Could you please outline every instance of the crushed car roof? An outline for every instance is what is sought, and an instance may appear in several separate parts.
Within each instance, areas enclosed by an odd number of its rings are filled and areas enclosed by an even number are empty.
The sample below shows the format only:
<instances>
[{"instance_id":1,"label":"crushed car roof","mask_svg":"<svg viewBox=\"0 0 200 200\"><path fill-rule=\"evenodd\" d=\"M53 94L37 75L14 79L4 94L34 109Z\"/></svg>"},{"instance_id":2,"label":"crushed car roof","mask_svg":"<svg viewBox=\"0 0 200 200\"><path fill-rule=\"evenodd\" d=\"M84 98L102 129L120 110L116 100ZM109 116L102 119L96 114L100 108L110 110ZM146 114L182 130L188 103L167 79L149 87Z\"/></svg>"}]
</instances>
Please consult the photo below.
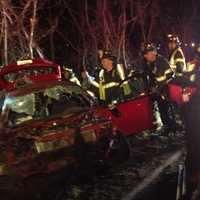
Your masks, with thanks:
<instances>
[{"instance_id":1,"label":"crushed car roof","mask_svg":"<svg viewBox=\"0 0 200 200\"><path fill-rule=\"evenodd\" d=\"M81 87L73 83L66 81L45 81L47 82L41 81L43 82L39 82L29 85L27 85L17 90L15 90L8 92L7 96L14 96L23 95L33 91L38 91L46 88L51 87L58 85L65 86L71 86L76 87L85 92L86 93Z\"/></svg>"},{"instance_id":2,"label":"crushed car roof","mask_svg":"<svg viewBox=\"0 0 200 200\"><path fill-rule=\"evenodd\" d=\"M41 66L39 65L48 66L59 66L59 65L52 62L48 60L42 59L34 59L30 60L25 60L17 61L16 63L12 63L8 65L4 66L0 72L0 74L8 73L8 72L12 71L16 71L20 69L28 68L31 66L29 65L34 66Z\"/></svg>"}]
</instances>

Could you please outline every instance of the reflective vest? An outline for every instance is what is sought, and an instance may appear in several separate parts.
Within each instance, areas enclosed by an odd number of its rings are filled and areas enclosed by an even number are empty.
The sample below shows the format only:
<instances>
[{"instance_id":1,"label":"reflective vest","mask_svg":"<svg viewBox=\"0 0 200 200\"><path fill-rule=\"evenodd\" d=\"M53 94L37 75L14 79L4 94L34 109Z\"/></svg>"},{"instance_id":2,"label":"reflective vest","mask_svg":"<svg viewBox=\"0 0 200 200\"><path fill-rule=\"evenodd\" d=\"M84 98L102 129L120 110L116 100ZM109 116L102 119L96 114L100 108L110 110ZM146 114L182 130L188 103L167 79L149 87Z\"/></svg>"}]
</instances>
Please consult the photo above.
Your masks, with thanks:
<instances>
[{"instance_id":1,"label":"reflective vest","mask_svg":"<svg viewBox=\"0 0 200 200\"><path fill-rule=\"evenodd\" d=\"M163 82L168 83L171 79L170 80L172 73L173 73L171 69L167 69L162 73L164 74L160 74L160 75L155 77L155 80L159 83Z\"/></svg>"},{"instance_id":2,"label":"reflective vest","mask_svg":"<svg viewBox=\"0 0 200 200\"><path fill-rule=\"evenodd\" d=\"M200 70L196 63L191 61L192 62L188 62L187 65L187 69L185 74L186 74L187 79L191 82L195 82L198 77L196 76L200 75L200 74L196 72L200 72L198 71Z\"/></svg>"},{"instance_id":3,"label":"reflective vest","mask_svg":"<svg viewBox=\"0 0 200 200\"><path fill-rule=\"evenodd\" d=\"M78 86L82 87L82 86L78 78L73 74L71 78L70 77L69 81L78 85ZM95 94L91 91L90 90L86 90L87 93L94 98L95 98Z\"/></svg>"},{"instance_id":4,"label":"reflective vest","mask_svg":"<svg viewBox=\"0 0 200 200\"><path fill-rule=\"evenodd\" d=\"M125 74L124 70L123 65L119 64L118 63L116 68L120 81L111 81L106 82L105 77L105 71L103 68L99 73L99 82L98 82L94 80L90 79L91 84L97 88L99 89L99 96L100 100L106 101L106 90L116 87L119 87L122 80L123 81L124 81L121 85L122 89L123 87L124 95L126 96L131 94L131 90L127 80L126 82L125 79Z\"/></svg>"},{"instance_id":5,"label":"reflective vest","mask_svg":"<svg viewBox=\"0 0 200 200\"><path fill-rule=\"evenodd\" d=\"M175 73L176 78L177 77L179 77L183 76L183 74L186 70L186 62L184 54L181 48L180 47L176 49L175 49L170 58L169 62L172 69Z\"/></svg>"},{"instance_id":6,"label":"reflective vest","mask_svg":"<svg viewBox=\"0 0 200 200\"><path fill-rule=\"evenodd\" d=\"M81 86L81 84L78 78L73 74L69 80L69 81L78 85Z\"/></svg>"},{"instance_id":7,"label":"reflective vest","mask_svg":"<svg viewBox=\"0 0 200 200\"><path fill-rule=\"evenodd\" d=\"M125 76L124 68L122 64L117 64L117 70L121 80L122 81L124 81L124 82L123 82L121 86L123 89L125 97L126 96L131 94L131 91L128 81L125 81L123 80L125 80L126 77Z\"/></svg>"},{"instance_id":8,"label":"reflective vest","mask_svg":"<svg viewBox=\"0 0 200 200\"><path fill-rule=\"evenodd\" d=\"M81 84L79 80L75 75L72 69L65 66L64 68L64 72L65 71L69 73L69 80L68 78L69 81L78 85L81 86ZM64 79L65 80L66 80L65 76Z\"/></svg>"},{"instance_id":9,"label":"reflective vest","mask_svg":"<svg viewBox=\"0 0 200 200\"><path fill-rule=\"evenodd\" d=\"M149 76L150 76L149 78L152 83L151 84L159 85L162 84L167 84L171 79L174 73L169 64L167 60L163 56L159 55L157 55L157 58L155 62L154 63L150 63L146 66L150 69Z\"/></svg>"}]
</instances>

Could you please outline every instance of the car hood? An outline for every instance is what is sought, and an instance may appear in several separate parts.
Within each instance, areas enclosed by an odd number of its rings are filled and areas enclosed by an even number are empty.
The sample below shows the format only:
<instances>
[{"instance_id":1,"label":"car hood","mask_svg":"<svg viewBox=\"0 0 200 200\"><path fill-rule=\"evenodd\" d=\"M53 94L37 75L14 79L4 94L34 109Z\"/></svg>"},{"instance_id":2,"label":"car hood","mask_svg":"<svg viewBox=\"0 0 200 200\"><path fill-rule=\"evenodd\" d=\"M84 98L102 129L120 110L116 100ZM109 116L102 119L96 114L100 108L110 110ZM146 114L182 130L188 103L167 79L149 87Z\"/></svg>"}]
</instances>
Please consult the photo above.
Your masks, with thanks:
<instances>
[{"instance_id":1,"label":"car hood","mask_svg":"<svg viewBox=\"0 0 200 200\"><path fill-rule=\"evenodd\" d=\"M95 122L97 122L96 118L95 114L98 112L96 110L88 108L89 109L83 109L73 113L74 114L68 114L51 118L42 119L38 120L31 120L24 123L13 128L7 128L0 130L0 139L4 138L4 139L12 137L16 137L34 138L38 138L43 137L46 135L57 133L61 133L62 132L63 134L69 132L84 128L87 124L92 123L93 120L96 120Z\"/></svg>"}]
</instances>

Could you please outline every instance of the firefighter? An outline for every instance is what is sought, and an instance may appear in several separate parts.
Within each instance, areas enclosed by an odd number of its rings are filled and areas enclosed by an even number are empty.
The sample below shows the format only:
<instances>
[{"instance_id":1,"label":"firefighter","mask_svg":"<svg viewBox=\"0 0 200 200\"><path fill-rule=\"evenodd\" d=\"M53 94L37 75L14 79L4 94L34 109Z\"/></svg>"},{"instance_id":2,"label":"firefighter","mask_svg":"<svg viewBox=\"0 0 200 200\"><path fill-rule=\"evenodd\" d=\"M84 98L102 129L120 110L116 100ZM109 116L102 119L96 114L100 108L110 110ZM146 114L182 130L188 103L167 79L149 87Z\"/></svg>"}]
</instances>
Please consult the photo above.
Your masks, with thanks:
<instances>
[{"instance_id":1,"label":"firefighter","mask_svg":"<svg viewBox=\"0 0 200 200\"><path fill-rule=\"evenodd\" d=\"M186 69L186 62L184 54L182 48L180 47L181 43L178 36L174 34L168 34L167 38L168 40L168 47L170 55L169 57L169 61L170 65L174 72L175 78L175 82L179 82L179 78L183 77Z\"/></svg>"},{"instance_id":2,"label":"firefighter","mask_svg":"<svg viewBox=\"0 0 200 200\"><path fill-rule=\"evenodd\" d=\"M125 81L125 70L123 66L123 64L118 64L117 65L116 60L113 56L109 55L104 55L101 59L101 66L102 68L99 73L97 78L90 77L87 73L87 77L91 85L95 87L98 91L98 96L100 101L105 105L114 104L120 101L124 97L122 96L127 96L131 94L131 90L129 86L128 82Z\"/></svg>"},{"instance_id":3,"label":"firefighter","mask_svg":"<svg viewBox=\"0 0 200 200\"><path fill-rule=\"evenodd\" d=\"M167 133L170 131L175 131L175 121L169 117L169 111L171 107L168 101L168 92L167 85L168 83L171 79L173 75L173 72L167 60L162 56L157 53L157 49L155 45L152 43L146 42L148 43L145 43L142 49L142 54L144 58L144 69L143 69L146 74L148 87L153 94L153 99L157 102L160 113L160 115L162 122L164 126L165 133Z\"/></svg>"},{"instance_id":4,"label":"firefighter","mask_svg":"<svg viewBox=\"0 0 200 200\"><path fill-rule=\"evenodd\" d=\"M64 66L63 69L63 80L69 81L74 83L80 86L81 86L81 84L79 80L75 75L72 69L68 67Z\"/></svg>"},{"instance_id":5,"label":"firefighter","mask_svg":"<svg viewBox=\"0 0 200 200\"><path fill-rule=\"evenodd\" d=\"M198 46L195 51L192 60L188 63L187 67L186 76L188 80L188 85L183 88L183 100L185 104L182 107L184 119L186 130L188 154L187 153L186 167L187 181L188 185L187 189L188 193L187 195L189 200L192 195L192 193L200 184L200 136L199 132L200 128L200 92L200 46Z\"/></svg>"},{"instance_id":6,"label":"firefighter","mask_svg":"<svg viewBox=\"0 0 200 200\"><path fill-rule=\"evenodd\" d=\"M181 47L181 43L179 37L175 34L168 34L167 36L169 55L169 62L171 67L174 72L174 76L173 79L170 84L171 86L175 85L176 86L184 87L185 83L186 62L186 60L183 51ZM181 122L183 120L182 117L181 110L180 106L175 103L172 103L173 109L173 116ZM177 132L178 131L183 131L184 128L183 123L176 125Z\"/></svg>"}]
</instances>

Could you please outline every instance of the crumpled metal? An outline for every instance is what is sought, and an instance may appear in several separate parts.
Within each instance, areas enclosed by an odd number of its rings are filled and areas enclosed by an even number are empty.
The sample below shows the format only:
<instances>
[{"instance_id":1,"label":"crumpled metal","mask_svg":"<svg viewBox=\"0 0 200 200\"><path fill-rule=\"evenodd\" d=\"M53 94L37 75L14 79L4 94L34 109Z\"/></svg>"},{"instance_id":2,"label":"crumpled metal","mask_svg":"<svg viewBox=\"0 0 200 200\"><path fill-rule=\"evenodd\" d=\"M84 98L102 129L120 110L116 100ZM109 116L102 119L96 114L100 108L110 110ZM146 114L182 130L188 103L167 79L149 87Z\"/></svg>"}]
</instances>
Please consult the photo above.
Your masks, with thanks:
<instances>
[{"instance_id":1,"label":"crumpled metal","mask_svg":"<svg viewBox=\"0 0 200 200\"><path fill-rule=\"evenodd\" d=\"M75 87L69 88L71 87L67 87L67 88L60 85L57 86L52 88L50 88L45 90L44 95L56 100L59 100L61 94L65 93L72 94L72 92L79 93L81 93L82 92L80 88L76 87L75 89Z\"/></svg>"},{"instance_id":2,"label":"crumpled metal","mask_svg":"<svg viewBox=\"0 0 200 200\"><path fill-rule=\"evenodd\" d=\"M6 106L7 106L13 111L19 113L25 113L29 115L33 116L35 112L35 95L33 92L32 94L24 95L25 96L20 96L16 98L8 97L10 98L6 99Z\"/></svg>"}]
</instances>

